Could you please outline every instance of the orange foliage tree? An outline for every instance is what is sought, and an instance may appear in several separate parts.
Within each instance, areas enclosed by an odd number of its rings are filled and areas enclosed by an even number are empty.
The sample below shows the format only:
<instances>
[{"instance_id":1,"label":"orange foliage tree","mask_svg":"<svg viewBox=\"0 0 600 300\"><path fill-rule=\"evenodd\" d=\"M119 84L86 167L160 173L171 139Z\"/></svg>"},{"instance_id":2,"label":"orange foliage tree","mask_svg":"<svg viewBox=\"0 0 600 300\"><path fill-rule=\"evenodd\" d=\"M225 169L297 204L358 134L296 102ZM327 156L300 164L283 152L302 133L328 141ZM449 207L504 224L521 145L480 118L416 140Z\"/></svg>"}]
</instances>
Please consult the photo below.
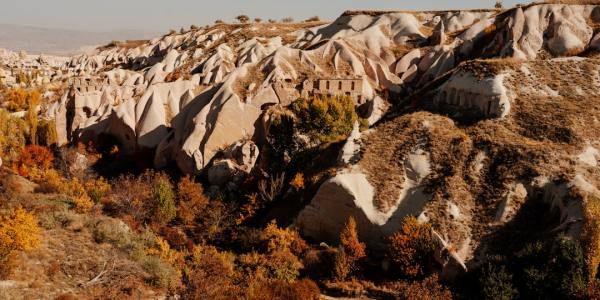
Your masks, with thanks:
<instances>
[{"instance_id":1,"label":"orange foliage tree","mask_svg":"<svg viewBox=\"0 0 600 300\"><path fill-rule=\"evenodd\" d=\"M349 217L344 229L340 234L340 244L336 258L334 270L335 276L338 280L344 280L350 274L357 269L357 262L366 256L365 248L366 250L365 243L361 243L358 237L356 221L353 217Z\"/></svg>"},{"instance_id":2,"label":"orange foliage tree","mask_svg":"<svg viewBox=\"0 0 600 300\"><path fill-rule=\"evenodd\" d=\"M205 195L201 185L196 183L188 176L181 179L177 186L178 194L178 205L177 214L184 224L191 225L199 214L207 205L209 201Z\"/></svg>"},{"instance_id":3,"label":"orange foliage tree","mask_svg":"<svg viewBox=\"0 0 600 300\"><path fill-rule=\"evenodd\" d=\"M52 164L54 160L54 156L48 148L40 146L34 145L28 145L22 149L20 156L17 163L17 169L22 176L28 176L31 170L39 171L43 172L51 168Z\"/></svg>"},{"instance_id":4,"label":"orange foliage tree","mask_svg":"<svg viewBox=\"0 0 600 300\"><path fill-rule=\"evenodd\" d=\"M388 255L394 266L398 268L399 272L403 275L409 277L415 277L424 275L424 267L433 254L434 248L434 243L432 237L432 230L430 224L420 224L414 216L408 216L403 219L402 228L388 239Z\"/></svg>"}]
</instances>

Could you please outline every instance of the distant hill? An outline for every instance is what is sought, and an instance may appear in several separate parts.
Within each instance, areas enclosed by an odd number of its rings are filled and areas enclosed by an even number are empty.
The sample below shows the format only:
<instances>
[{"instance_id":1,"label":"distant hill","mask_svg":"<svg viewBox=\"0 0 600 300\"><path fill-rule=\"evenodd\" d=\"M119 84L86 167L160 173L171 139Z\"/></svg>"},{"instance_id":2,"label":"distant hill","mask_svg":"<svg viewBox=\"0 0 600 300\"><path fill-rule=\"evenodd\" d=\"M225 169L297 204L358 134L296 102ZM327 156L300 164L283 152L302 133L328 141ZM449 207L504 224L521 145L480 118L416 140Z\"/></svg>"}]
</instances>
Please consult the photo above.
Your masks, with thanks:
<instances>
[{"instance_id":1,"label":"distant hill","mask_svg":"<svg viewBox=\"0 0 600 300\"><path fill-rule=\"evenodd\" d=\"M41 53L50 54L70 54L81 51L84 47L100 45L108 43L113 40L142 39L152 38L160 35L160 32L139 30L129 30L98 32L90 32L66 29L43 28L6 24L0 24L0 48L4 48L16 51L24 50L31 54L37 54Z\"/></svg>"}]
</instances>

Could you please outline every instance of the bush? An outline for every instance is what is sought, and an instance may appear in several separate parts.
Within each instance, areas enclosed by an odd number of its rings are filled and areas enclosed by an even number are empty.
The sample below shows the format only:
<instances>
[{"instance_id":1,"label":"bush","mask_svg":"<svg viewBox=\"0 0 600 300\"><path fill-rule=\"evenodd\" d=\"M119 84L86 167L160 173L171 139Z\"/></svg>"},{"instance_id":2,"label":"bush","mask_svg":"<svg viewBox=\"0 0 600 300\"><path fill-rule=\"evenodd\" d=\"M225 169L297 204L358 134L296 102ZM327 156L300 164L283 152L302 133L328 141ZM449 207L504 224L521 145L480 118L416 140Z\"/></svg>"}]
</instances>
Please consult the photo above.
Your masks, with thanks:
<instances>
[{"instance_id":1,"label":"bush","mask_svg":"<svg viewBox=\"0 0 600 300\"><path fill-rule=\"evenodd\" d=\"M428 224L419 224L415 216L404 217L401 230L392 235L388 241L388 255L392 262L394 267L398 269L399 273L404 276L411 277L421 276L425 274L424 266L426 266L432 256L434 249L431 226Z\"/></svg>"},{"instance_id":2,"label":"bush","mask_svg":"<svg viewBox=\"0 0 600 300\"><path fill-rule=\"evenodd\" d=\"M154 215L158 223L163 224L167 224L176 217L177 211L174 199L174 194L172 186L167 176L163 174L155 176L153 183L153 199L155 203L155 211Z\"/></svg>"},{"instance_id":3,"label":"bush","mask_svg":"<svg viewBox=\"0 0 600 300\"><path fill-rule=\"evenodd\" d=\"M586 203L584 213L584 222L582 236L585 252L588 278L591 279L596 277L598 268L600 264L600 199L591 196Z\"/></svg>"},{"instance_id":4,"label":"bush","mask_svg":"<svg viewBox=\"0 0 600 300\"><path fill-rule=\"evenodd\" d=\"M441 300L449 300L453 298L449 289L441 284L437 275L433 275L421 281L411 282L402 282L394 285L394 289L397 290L398 295L398 299Z\"/></svg>"},{"instance_id":5,"label":"bush","mask_svg":"<svg viewBox=\"0 0 600 300\"><path fill-rule=\"evenodd\" d=\"M290 183L291 186L297 191L299 191L303 189L305 185L304 180L304 175L301 173L297 173L293 179Z\"/></svg>"},{"instance_id":6,"label":"bush","mask_svg":"<svg viewBox=\"0 0 600 300\"><path fill-rule=\"evenodd\" d=\"M518 296L518 292L512 284L512 275L502 265L498 266L489 263L489 264L482 269L481 275L479 281L482 299L497 300L510 300L515 298Z\"/></svg>"},{"instance_id":7,"label":"bush","mask_svg":"<svg viewBox=\"0 0 600 300\"><path fill-rule=\"evenodd\" d=\"M10 274L11 270L14 266L12 260L16 251L27 251L32 250L38 247L40 243L40 230L37 219L34 215L29 213L20 207L12 210L7 214L0 217L0 277L4 277Z\"/></svg>"},{"instance_id":8,"label":"bush","mask_svg":"<svg viewBox=\"0 0 600 300\"><path fill-rule=\"evenodd\" d=\"M294 22L294 19L291 17L286 17L281 20L284 23L290 23Z\"/></svg>"},{"instance_id":9,"label":"bush","mask_svg":"<svg viewBox=\"0 0 600 300\"><path fill-rule=\"evenodd\" d=\"M113 181L112 193L109 195L107 203L104 204L104 210L108 213L117 216L131 216L132 220L138 223L144 223L151 218L153 214L152 191L151 177L146 174L138 177L130 175L123 175Z\"/></svg>"},{"instance_id":10,"label":"bush","mask_svg":"<svg viewBox=\"0 0 600 300\"><path fill-rule=\"evenodd\" d=\"M310 100L300 100L293 103L291 107L293 112L298 118L298 128L301 134L305 134L313 141L318 144L340 140L349 136L353 129L354 123L358 120L353 101L348 97L334 97L315 97Z\"/></svg>"},{"instance_id":11,"label":"bush","mask_svg":"<svg viewBox=\"0 0 600 300\"><path fill-rule=\"evenodd\" d=\"M209 201L204 194L204 192L200 184L195 183L188 175L187 177L182 178L178 184L178 203L179 205L177 211L179 218L187 225L192 225L199 213L207 206Z\"/></svg>"},{"instance_id":12,"label":"bush","mask_svg":"<svg viewBox=\"0 0 600 300\"><path fill-rule=\"evenodd\" d=\"M4 95L4 101L8 102L7 109L12 112L27 110L28 106L28 98L29 92L21 88L15 88L7 91Z\"/></svg>"},{"instance_id":13,"label":"bush","mask_svg":"<svg viewBox=\"0 0 600 300\"><path fill-rule=\"evenodd\" d=\"M11 117L6 111L0 110L0 158L2 158L5 164L15 162L21 154L22 150L25 146L26 142L26 136L28 132L27 124L22 119Z\"/></svg>"},{"instance_id":14,"label":"bush","mask_svg":"<svg viewBox=\"0 0 600 300\"><path fill-rule=\"evenodd\" d=\"M17 164L19 172L21 176L41 176L41 173L50 169L54 160L54 156L50 150L46 147L33 145L28 145L22 149Z\"/></svg>"},{"instance_id":15,"label":"bush","mask_svg":"<svg viewBox=\"0 0 600 300\"><path fill-rule=\"evenodd\" d=\"M340 244L338 253L336 256L335 266L334 270L336 279L341 280L345 280L352 272L356 271L358 261L366 256L365 249L365 244L359 241L356 227L356 223L353 217L350 217L347 222L344 229L340 234Z\"/></svg>"},{"instance_id":16,"label":"bush","mask_svg":"<svg viewBox=\"0 0 600 300\"><path fill-rule=\"evenodd\" d=\"M253 287L249 294L249 299L255 300L272 299L307 300L315 300L320 299L320 291L317 285L309 279L303 279L292 283L280 280L272 281L262 281Z\"/></svg>"},{"instance_id":17,"label":"bush","mask_svg":"<svg viewBox=\"0 0 600 300\"><path fill-rule=\"evenodd\" d=\"M198 246L193 250L190 266L190 270L184 274L184 280L186 287L182 294L183 299L235 299L241 296L239 288L234 283L234 278L237 276L234 263L235 256L230 253L218 251L216 248L209 246Z\"/></svg>"},{"instance_id":18,"label":"bush","mask_svg":"<svg viewBox=\"0 0 600 300\"><path fill-rule=\"evenodd\" d=\"M98 203L106 197L111 192L111 186L103 177L99 177L101 178L89 180L84 183L84 186L88 196L94 203Z\"/></svg>"},{"instance_id":19,"label":"bush","mask_svg":"<svg viewBox=\"0 0 600 300\"><path fill-rule=\"evenodd\" d=\"M49 147L57 144L58 138L57 139L56 125L54 120L41 120L38 126L37 137L38 144L40 145Z\"/></svg>"},{"instance_id":20,"label":"bush","mask_svg":"<svg viewBox=\"0 0 600 300\"><path fill-rule=\"evenodd\" d=\"M514 259L515 263L511 270L516 278L514 282L521 296L526 297L539 297L548 298L557 297L565 299L570 298L575 298L583 294L587 283L585 259L581 248L578 242L564 238L559 238L551 242L537 242L526 245L524 248L516 253Z\"/></svg>"}]
</instances>

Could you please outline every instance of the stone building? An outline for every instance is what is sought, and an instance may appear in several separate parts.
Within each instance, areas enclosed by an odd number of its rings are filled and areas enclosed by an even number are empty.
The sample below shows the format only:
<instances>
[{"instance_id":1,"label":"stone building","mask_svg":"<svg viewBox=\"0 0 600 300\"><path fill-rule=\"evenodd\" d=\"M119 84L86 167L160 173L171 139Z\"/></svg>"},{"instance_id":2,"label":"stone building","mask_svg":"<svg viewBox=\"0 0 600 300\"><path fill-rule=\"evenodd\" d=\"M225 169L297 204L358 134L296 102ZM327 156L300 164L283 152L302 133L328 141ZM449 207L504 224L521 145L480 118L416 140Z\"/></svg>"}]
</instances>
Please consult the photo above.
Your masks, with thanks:
<instances>
[{"instance_id":1,"label":"stone building","mask_svg":"<svg viewBox=\"0 0 600 300\"><path fill-rule=\"evenodd\" d=\"M70 77L68 81L69 86L73 88L79 92L85 92L100 91L102 87L108 83L108 78L103 78L105 79L90 77Z\"/></svg>"},{"instance_id":2,"label":"stone building","mask_svg":"<svg viewBox=\"0 0 600 300\"><path fill-rule=\"evenodd\" d=\"M366 101L363 96L363 78L339 78L325 79L321 79L313 80L305 80L302 89L301 96L305 98L316 95L337 96L349 96L358 105L362 104Z\"/></svg>"}]
</instances>

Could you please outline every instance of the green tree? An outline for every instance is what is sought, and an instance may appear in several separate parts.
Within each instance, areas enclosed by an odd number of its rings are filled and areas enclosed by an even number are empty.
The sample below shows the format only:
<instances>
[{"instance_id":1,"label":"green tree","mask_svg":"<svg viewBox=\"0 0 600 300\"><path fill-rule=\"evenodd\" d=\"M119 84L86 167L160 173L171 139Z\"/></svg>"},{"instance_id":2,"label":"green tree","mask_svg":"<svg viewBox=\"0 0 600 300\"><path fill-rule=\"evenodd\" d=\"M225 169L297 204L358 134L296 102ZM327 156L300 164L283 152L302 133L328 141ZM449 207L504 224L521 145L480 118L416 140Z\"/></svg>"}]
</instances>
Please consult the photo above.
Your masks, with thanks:
<instances>
[{"instance_id":1,"label":"green tree","mask_svg":"<svg viewBox=\"0 0 600 300\"><path fill-rule=\"evenodd\" d=\"M153 184L153 197L156 205L155 216L157 218L157 222L164 224L167 224L175 218L177 211L174 199L175 197L172 186L169 180L166 175L156 175Z\"/></svg>"}]
</instances>

